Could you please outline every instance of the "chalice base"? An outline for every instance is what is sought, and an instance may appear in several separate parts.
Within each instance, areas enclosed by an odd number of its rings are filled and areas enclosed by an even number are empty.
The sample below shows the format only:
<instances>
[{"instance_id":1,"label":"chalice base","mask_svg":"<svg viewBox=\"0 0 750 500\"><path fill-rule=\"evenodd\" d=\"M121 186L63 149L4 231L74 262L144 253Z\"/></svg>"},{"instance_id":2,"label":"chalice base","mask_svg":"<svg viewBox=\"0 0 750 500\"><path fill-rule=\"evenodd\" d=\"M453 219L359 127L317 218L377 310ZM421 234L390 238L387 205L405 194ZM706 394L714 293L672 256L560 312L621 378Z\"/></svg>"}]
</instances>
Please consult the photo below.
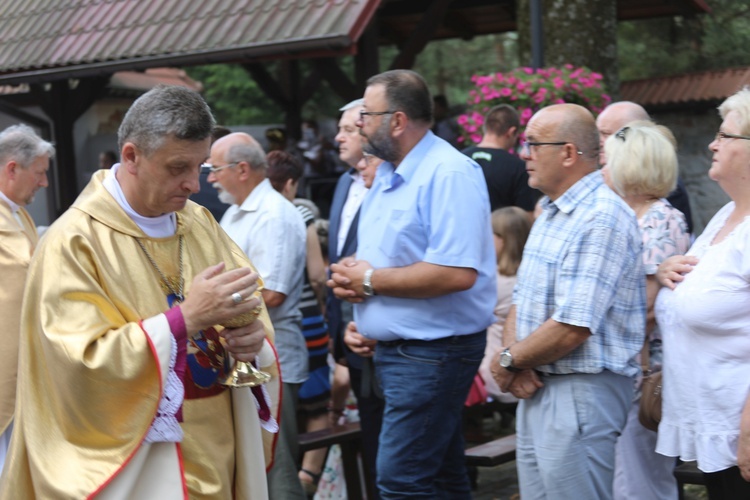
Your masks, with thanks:
<instances>
[{"instance_id":1,"label":"chalice base","mask_svg":"<svg viewBox=\"0 0 750 500\"><path fill-rule=\"evenodd\" d=\"M225 386L237 388L242 387L254 387L265 384L271 379L271 375L257 369L250 363L240 361L236 361L229 373L220 383Z\"/></svg>"}]
</instances>

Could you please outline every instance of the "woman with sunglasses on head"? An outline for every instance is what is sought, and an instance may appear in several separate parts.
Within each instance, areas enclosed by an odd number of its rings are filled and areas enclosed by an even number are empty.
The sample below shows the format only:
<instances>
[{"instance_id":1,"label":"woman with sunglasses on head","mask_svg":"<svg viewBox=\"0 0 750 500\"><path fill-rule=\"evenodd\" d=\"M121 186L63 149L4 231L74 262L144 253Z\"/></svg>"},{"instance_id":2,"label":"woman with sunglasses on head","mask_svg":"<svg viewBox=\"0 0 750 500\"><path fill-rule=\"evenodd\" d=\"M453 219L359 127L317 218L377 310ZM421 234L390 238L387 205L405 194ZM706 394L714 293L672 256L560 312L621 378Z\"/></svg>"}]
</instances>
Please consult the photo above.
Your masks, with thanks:
<instances>
[{"instance_id":1,"label":"woman with sunglasses on head","mask_svg":"<svg viewBox=\"0 0 750 500\"><path fill-rule=\"evenodd\" d=\"M636 214L643 241L643 257L646 274L647 318L647 338L640 358L644 371L660 371L662 362L661 336L654 317L654 303L659 287L655 275L659 264L669 257L686 252L690 241L684 214L671 206L665 197L675 188L678 170L674 138L669 130L645 120L630 123L608 138L604 145L607 161L603 171L605 182L624 199ZM655 453L657 433L643 427L638 420L641 378L638 378L635 397L626 425L616 445L615 475L613 487L615 499L629 499L634 498L660 500L677 499L677 484L672 473L676 460Z\"/></svg>"},{"instance_id":2,"label":"woman with sunglasses on head","mask_svg":"<svg viewBox=\"0 0 750 500\"><path fill-rule=\"evenodd\" d=\"M723 120L715 140L710 143L712 162L708 174L731 199L712 219L686 255L667 260L660 266L657 277L664 286L657 297L656 308L665 343L663 412L657 447L657 452L687 461L697 460L698 468L703 471L710 500L750 498L750 343L750 217L750 88L746 87L724 101L718 109Z\"/></svg>"}]
</instances>

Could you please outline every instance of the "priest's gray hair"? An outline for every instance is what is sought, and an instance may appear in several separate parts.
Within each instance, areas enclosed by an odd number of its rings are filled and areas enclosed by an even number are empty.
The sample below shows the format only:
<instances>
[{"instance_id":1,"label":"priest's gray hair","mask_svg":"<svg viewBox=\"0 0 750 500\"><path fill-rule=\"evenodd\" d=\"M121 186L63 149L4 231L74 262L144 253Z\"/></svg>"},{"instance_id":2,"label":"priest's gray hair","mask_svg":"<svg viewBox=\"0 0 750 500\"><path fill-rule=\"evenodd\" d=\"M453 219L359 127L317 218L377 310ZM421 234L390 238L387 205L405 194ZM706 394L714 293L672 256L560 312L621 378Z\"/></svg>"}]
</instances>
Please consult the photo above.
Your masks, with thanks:
<instances>
[{"instance_id":1,"label":"priest's gray hair","mask_svg":"<svg viewBox=\"0 0 750 500\"><path fill-rule=\"evenodd\" d=\"M51 143L38 136L34 130L30 126L23 124L13 125L0 132L0 166L5 165L9 160L14 160L23 168L28 168L35 159L44 155L48 155L51 159L55 154L55 148Z\"/></svg>"},{"instance_id":2,"label":"priest's gray hair","mask_svg":"<svg viewBox=\"0 0 750 500\"><path fill-rule=\"evenodd\" d=\"M121 150L126 142L134 143L147 157L159 149L168 136L176 139L197 142L210 137L215 121L208 105L198 93L183 87L159 85L137 99L126 113L118 131L118 143Z\"/></svg>"}]
</instances>

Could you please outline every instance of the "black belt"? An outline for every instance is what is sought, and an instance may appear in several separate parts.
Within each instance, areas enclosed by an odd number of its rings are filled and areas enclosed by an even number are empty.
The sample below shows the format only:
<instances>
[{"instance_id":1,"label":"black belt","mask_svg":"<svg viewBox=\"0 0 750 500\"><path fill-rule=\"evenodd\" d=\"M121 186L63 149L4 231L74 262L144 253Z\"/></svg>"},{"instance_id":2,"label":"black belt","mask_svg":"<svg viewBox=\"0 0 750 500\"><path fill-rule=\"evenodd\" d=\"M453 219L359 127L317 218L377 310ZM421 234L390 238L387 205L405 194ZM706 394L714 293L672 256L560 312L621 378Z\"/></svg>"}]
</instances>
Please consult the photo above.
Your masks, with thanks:
<instances>
[{"instance_id":1,"label":"black belt","mask_svg":"<svg viewBox=\"0 0 750 500\"><path fill-rule=\"evenodd\" d=\"M473 336L482 335L486 335L486 329L478 332L464 335L457 335L431 340L409 339L400 339L388 341L378 341L378 346L390 347L394 347L402 345L414 345L427 344L432 345L453 344L460 340Z\"/></svg>"},{"instance_id":2,"label":"black belt","mask_svg":"<svg viewBox=\"0 0 750 500\"><path fill-rule=\"evenodd\" d=\"M563 373L565 374L553 373L544 372L537 370L535 370L538 375L544 377L554 377L578 374L576 373Z\"/></svg>"}]
</instances>

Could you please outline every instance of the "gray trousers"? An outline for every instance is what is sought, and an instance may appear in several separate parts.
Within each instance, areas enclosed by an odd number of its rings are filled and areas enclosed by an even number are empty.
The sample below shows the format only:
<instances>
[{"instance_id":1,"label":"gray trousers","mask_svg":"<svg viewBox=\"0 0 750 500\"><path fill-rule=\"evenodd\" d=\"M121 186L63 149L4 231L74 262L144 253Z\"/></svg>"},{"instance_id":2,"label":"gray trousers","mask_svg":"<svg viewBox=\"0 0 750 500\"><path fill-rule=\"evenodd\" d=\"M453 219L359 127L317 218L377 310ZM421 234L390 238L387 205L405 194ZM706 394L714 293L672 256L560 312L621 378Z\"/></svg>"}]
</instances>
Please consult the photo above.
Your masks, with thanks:
<instances>
[{"instance_id":1,"label":"gray trousers","mask_svg":"<svg viewBox=\"0 0 750 500\"><path fill-rule=\"evenodd\" d=\"M274 463L267 475L268 483L269 498L282 500L306 500L307 496L298 477L298 463L299 459L297 421L296 414L299 388L302 384L290 383L282 383L282 390L281 416L279 424L280 428L275 453Z\"/></svg>"}]
</instances>

